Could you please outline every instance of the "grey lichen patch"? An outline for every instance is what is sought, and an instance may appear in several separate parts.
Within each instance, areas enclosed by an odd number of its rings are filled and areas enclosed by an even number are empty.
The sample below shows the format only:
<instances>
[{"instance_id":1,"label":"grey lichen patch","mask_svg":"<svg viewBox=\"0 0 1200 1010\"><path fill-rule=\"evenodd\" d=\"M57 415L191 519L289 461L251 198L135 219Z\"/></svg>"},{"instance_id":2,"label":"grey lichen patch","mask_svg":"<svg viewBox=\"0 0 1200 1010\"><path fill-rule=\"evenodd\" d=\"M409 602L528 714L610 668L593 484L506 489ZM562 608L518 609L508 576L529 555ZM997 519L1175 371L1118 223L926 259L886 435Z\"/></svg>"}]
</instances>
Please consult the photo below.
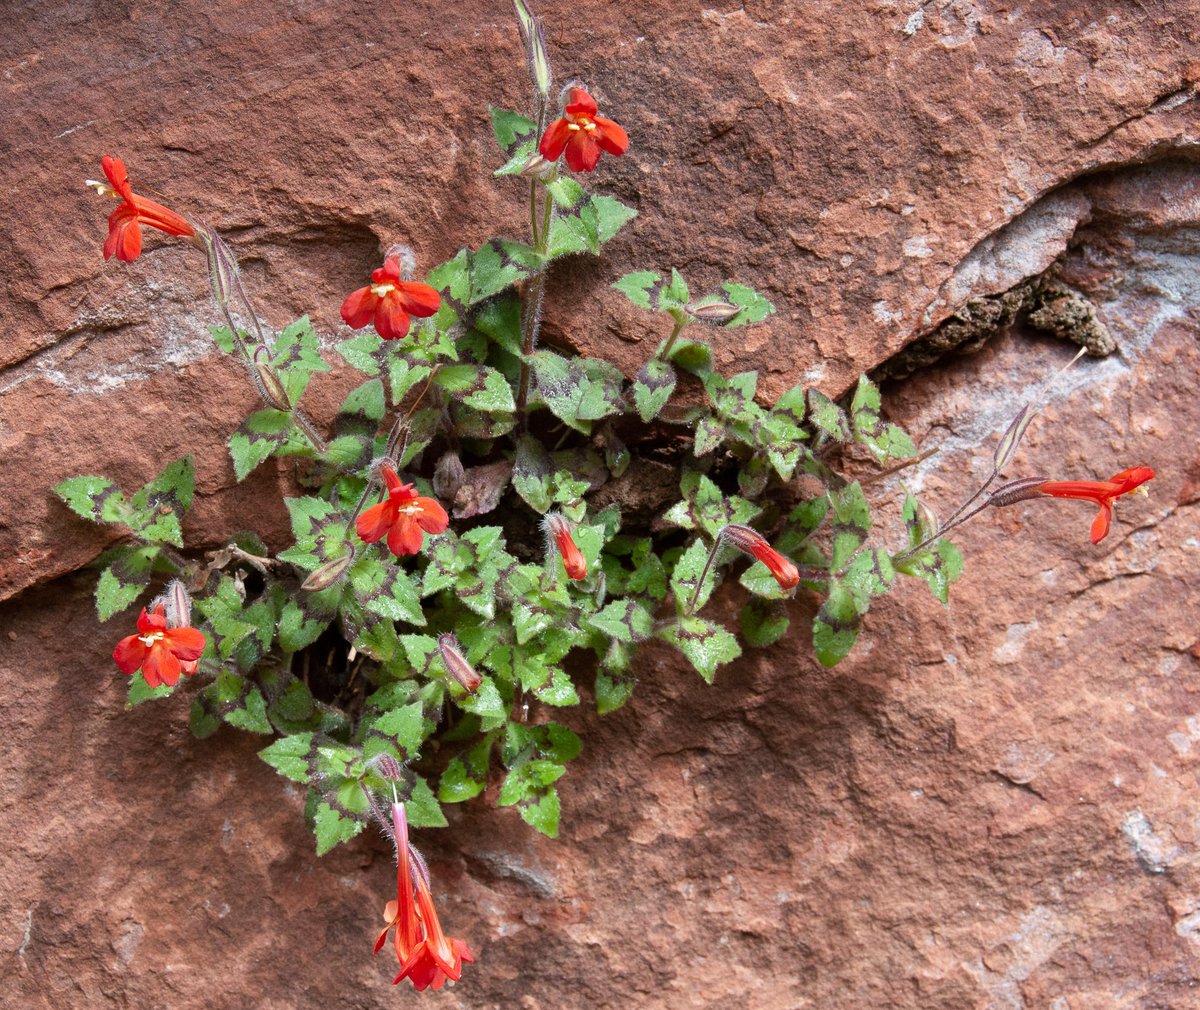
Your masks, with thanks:
<instances>
[{"instance_id":1,"label":"grey lichen patch","mask_svg":"<svg viewBox=\"0 0 1200 1010\"><path fill-rule=\"evenodd\" d=\"M934 329L876 368L871 375L872 380L902 379L936 362L950 352L975 353L996 333L1019 320L1034 328L1084 347L1091 357L1105 357L1117 350L1117 343L1097 313L1096 306L1082 293L1048 273L1027 280L1000 294L970 299L951 316Z\"/></svg>"}]
</instances>

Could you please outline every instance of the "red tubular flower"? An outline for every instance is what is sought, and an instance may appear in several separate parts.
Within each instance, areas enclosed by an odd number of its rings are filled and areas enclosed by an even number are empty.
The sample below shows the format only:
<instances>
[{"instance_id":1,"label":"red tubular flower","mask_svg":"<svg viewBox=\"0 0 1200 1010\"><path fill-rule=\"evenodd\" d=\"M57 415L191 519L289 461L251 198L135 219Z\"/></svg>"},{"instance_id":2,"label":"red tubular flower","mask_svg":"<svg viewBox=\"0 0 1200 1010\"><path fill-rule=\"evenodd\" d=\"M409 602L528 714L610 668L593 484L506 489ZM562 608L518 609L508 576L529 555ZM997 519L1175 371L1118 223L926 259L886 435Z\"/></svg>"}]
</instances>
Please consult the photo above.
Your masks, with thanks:
<instances>
[{"instance_id":1,"label":"red tubular flower","mask_svg":"<svg viewBox=\"0 0 1200 1010\"><path fill-rule=\"evenodd\" d=\"M458 982L461 977L463 962L473 962L473 956L463 941L446 937L437 915L424 868L409 845L405 809L402 803L392 803L392 815L398 853L397 900L387 902L384 913L387 924L377 939L374 950L377 954L385 942L388 931L395 928L394 945L401 967L392 984L397 984L407 976L419 992L427 988L441 989L447 980Z\"/></svg>"},{"instance_id":2,"label":"red tubular flower","mask_svg":"<svg viewBox=\"0 0 1200 1010\"><path fill-rule=\"evenodd\" d=\"M629 147L629 139L624 129L613 121L597 115L598 105L586 90L576 87L570 90L570 100L565 107L565 116L550 124L540 141L539 154L548 161L555 162L566 150L566 160L569 168L574 172L594 170L602 150L619 157Z\"/></svg>"},{"instance_id":3,"label":"red tubular flower","mask_svg":"<svg viewBox=\"0 0 1200 1010\"><path fill-rule=\"evenodd\" d=\"M130 262L137 258L142 249L141 223L175 236L190 237L195 235L194 229L182 216L158 203L134 194L122 159L106 155L101 160L102 168L108 180L108 185L99 182L89 181L101 194L115 197L123 201L109 217L109 233L104 246L104 256L106 260L115 255L121 261Z\"/></svg>"},{"instance_id":4,"label":"red tubular flower","mask_svg":"<svg viewBox=\"0 0 1200 1010\"><path fill-rule=\"evenodd\" d=\"M573 540L571 524L562 516L552 512L544 517L545 529L554 540L557 550L563 561L568 578L578 581L587 577L587 565L586 560Z\"/></svg>"},{"instance_id":5,"label":"red tubular flower","mask_svg":"<svg viewBox=\"0 0 1200 1010\"><path fill-rule=\"evenodd\" d=\"M164 605L159 603L149 615L144 607L137 621L138 633L122 639L113 650L113 658L122 672L131 676L140 668L147 685L152 688L165 684L174 687L181 674L195 673L206 643L205 636L198 630L188 627L168 628Z\"/></svg>"},{"instance_id":6,"label":"red tubular flower","mask_svg":"<svg viewBox=\"0 0 1200 1010\"><path fill-rule=\"evenodd\" d=\"M1145 492L1141 485L1155 476L1154 470L1144 465L1124 470L1116 474L1108 481L1047 481L1029 488L1031 492L1058 498L1091 501L1097 504L1100 510L1092 524L1090 532L1091 543L1098 544L1103 540L1110 530L1114 504L1117 498L1136 491Z\"/></svg>"},{"instance_id":7,"label":"red tubular flower","mask_svg":"<svg viewBox=\"0 0 1200 1010\"><path fill-rule=\"evenodd\" d=\"M719 536L728 539L739 549L750 554L760 561L764 563L783 591L790 591L796 587L800 580L799 571L793 562L772 548L763 536L751 527L738 524L730 524L723 528Z\"/></svg>"},{"instance_id":8,"label":"red tubular flower","mask_svg":"<svg viewBox=\"0 0 1200 1010\"><path fill-rule=\"evenodd\" d=\"M440 534L448 528L449 518L442 506L434 499L417 495L412 485L402 483L390 466L380 468L388 489L388 498L376 505L363 511L357 519L356 528L359 536L365 543L374 543L386 536L388 549L398 556L415 554L420 550L424 534Z\"/></svg>"},{"instance_id":9,"label":"red tubular flower","mask_svg":"<svg viewBox=\"0 0 1200 1010\"><path fill-rule=\"evenodd\" d=\"M342 319L352 328L359 329L372 323L382 339L400 339L407 335L411 324L410 315L423 318L433 316L441 306L440 294L427 284L406 281L401 278L399 256L389 256L382 267L372 272L372 284L354 291L345 300L341 308Z\"/></svg>"}]
</instances>

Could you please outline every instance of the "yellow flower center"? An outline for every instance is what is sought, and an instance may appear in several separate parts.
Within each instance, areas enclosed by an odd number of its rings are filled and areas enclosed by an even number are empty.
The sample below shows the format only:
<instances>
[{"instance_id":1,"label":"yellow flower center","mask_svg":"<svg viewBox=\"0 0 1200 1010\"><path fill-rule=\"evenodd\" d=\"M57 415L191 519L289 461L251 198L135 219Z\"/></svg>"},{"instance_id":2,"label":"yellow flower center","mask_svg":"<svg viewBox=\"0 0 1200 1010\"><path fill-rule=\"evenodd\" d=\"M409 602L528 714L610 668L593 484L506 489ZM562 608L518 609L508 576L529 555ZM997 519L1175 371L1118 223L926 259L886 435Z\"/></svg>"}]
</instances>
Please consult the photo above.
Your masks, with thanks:
<instances>
[{"instance_id":1,"label":"yellow flower center","mask_svg":"<svg viewBox=\"0 0 1200 1010\"><path fill-rule=\"evenodd\" d=\"M395 289L395 285L391 283L383 283L381 284L375 284L371 286L372 293L381 298L384 297Z\"/></svg>"},{"instance_id":2,"label":"yellow flower center","mask_svg":"<svg viewBox=\"0 0 1200 1010\"><path fill-rule=\"evenodd\" d=\"M102 181L87 179L85 185L96 190L98 195L121 199L120 194L107 183Z\"/></svg>"},{"instance_id":3,"label":"yellow flower center","mask_svg":"<svg viewBox=\"0 0 1200 1010\"><path fill-rule=\"evenodd\" d=\"M400 506L398 511L410 515L418 515L424 513L424 508L418 504L414 502Z\"/></svg>"},{"instance_id":4,"label":"yellow flower center","mask_svg":"<svg viewBox=\"0 0 1200 1010\"><path fill-rule=\"evenodd\" d=\"M581 115L577 116L573 115L568 115L568 130L575 131L582 131L590 132L596 130L596 124L587 117Z\"/></svg>"},{"instance_id":5,"label":"yellow flower center","mask_svg":"<svg viewBox=\"0 0 1200 1010\"><path fill-rule=\"evenodd\" d=\"M148 648L152 647L156 642L160 641L165 637L163 632L155 632L144 636L140 636L138 640L145 646Z\"/></svg>"}]
</instances>

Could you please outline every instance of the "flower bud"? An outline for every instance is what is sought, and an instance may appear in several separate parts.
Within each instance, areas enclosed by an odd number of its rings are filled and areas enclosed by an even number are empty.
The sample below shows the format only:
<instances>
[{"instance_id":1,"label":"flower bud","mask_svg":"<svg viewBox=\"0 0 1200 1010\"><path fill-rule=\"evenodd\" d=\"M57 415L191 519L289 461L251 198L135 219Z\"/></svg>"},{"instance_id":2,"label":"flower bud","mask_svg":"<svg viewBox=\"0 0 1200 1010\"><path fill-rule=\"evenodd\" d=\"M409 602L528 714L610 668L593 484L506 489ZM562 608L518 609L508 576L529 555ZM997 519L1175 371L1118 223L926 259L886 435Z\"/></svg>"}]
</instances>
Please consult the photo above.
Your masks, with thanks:
<instances>
[{"instance_id":1,"label":"flower bud","mask_svg":"<svg viewBox=\"0 0 1200 1010\"><path fill-rule=\"evenodd\" d=\"M568 578L578 581L587 577L587 563L572 537L572 525L565 517L557 513L549 513L544 518L543 522L545 530L554 543L549 549L556 550L562 558Z\"/></svg>"},{"instance_id":2,"label":"flower bud","mask_svg":"<svg viewBox=\"0 0 1200 1010\"><path fill-rule=\"evenodd\" d=\"M1048 482L1048 478L1040 477L1030 477L1011 481L1001 486L991 493L987 500L987 504L994 507L1004 507L1026 500L1041 497L1040 487Z\"/></svg>"},{"instance_id":3,"label":"flower bud","mask_svg":"<svg viewBox=\"0 0 1200 1010\"><path fill-rule=\"evenodd\" d=\"M189 595L182 581L175 579L170 582L162 599L165 606L166 621L169 628L184 627L191 627L191 604Z\"/></svg>"},{"instance_id":4,"label":"flower bud","mask_svg":"<svg viewBox=\"0 0 1200 1010\"><path fill-rule=\"evenodd\" d=\"M516 173L518 177L544 179L555 170L555 163L545 159L535 150L529 156L524 166Z\"/></svg>"},{"instance_id":5,"label":"flower bud","mask_svg":"<svg viewBox=\"0 0 1200 1010\"><path fill-rule=\"evenodd\" d=\"M699 320L712 323L723 323L730 320L742 312L742 307L725 302L720 301L716 302L695 302L689 303L684 307L688 313Z\"/></svg>"},{"instance_id":6,"label":"flower bud","mask_svg":"<svg viewBox=\"0 0 1200 1010\"><path fill-rule=\"evenodd\" d=\"M740 550L753 556L768 568L782 590L789 591L793 589L799 584L800 578L799 571L793 562L776 551L769 545L765 538L751 527L739 524L729 524L720 531L717 538L727 540Z\"/></svg>"},{"instance_id":7,"label":"flower bud","mask_svg":"<svg viewBox=\"0 0 1200 1010\"><path fill-rule=\"evenodd\" d=\"M270 364L271 350L264 345L260 345L253 351L253 365L259 381L266 398L273 407L282 411L291 411L291 406L286 391Z\"/></svg>"},{"instance_id":8,"label":"flower bud","mask_svg":"<svg viewBox=\"0 0 1200 1010\"><path fill-rule=\"evenodd\" d=\"M385 264L390 259L396 259L401 278L405 281L410 281L415 273L416 262L414 254L410 247L401 243L397 243L388 248L384 257Z\"/></svg>"},{"instance_id":9,"label":"flower bud","mask_svg":"<svg viewBox=\"0 0 1200 1010\"><path fill-rule=\"evenodd\" d=\"M459 644L453 634L445 633L438 637L437 642L440 655L447 670L457 683L469 693L477 691L482 682L482 677L470 664L462 652Z\"/></svg>"},{"instance_id":10,"label":"flower bud","mask_svg":"<svg viewBox=\"0 0 1200 1010\"><path fill-rule=\"evenodd\" d=\"M337 582L346 572L354 560L354 550L352 545L347 553L323 564L309 574L302 584L300 589L311 592L318 592L329 588Z\"/></svg>"}]
</instances>

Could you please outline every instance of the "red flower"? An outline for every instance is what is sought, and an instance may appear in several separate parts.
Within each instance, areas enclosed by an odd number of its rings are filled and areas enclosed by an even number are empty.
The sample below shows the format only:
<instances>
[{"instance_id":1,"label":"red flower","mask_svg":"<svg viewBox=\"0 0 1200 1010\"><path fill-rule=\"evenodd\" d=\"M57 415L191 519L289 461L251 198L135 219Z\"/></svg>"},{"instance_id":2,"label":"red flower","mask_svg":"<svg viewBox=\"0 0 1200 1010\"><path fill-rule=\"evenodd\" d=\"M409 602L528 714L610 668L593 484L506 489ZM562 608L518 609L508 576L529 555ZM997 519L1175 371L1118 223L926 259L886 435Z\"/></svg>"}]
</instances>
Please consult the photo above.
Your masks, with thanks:
<instances>
[{"instance_id":1,"label":"red flower","mask_svg":"<svg viewBox=\"0 0 1200 1010\"><path fill-rule=\"evenodd\" d=\"M1146 493L1140 486L1155 476L1153 469L1144 465L1120 471L1108 481L1048 481L1032 486L1028 491L1059 498L1092 501L1101 508L1091 526L1090 537L1093 544L1101 542L1109 532L1115 500L1123 495L1138 491Z\"/></svg>"},{"instance_id":2,"label":"red flower","mask_svg":"<svg viewBox=\"0 0 1200 1010\"><path fill-rule=\"evenodd\" d=\"M573 540L571 524L562 516L552 512L544 517L545 529L554 540L556 548L563 561L567 576L573 580L583 580L587 575L587 565L586 560Z\"/></svg>"},{"instance_id":3,"label":"red flower","mask_svg":"<svg viewBox=\"0 0 1200 1010\"><path fill-rule=\"evenodd\" d=\"M352 328L359 329L372 323L382 339L400 339L407 335L410 327L410 315L423 318L433 316L441 306L440 294L429 285L401 280L399 257L389 256L382 267L372 272L372 284L352 292L345 300L341 308L342 319Z\"/></svg>"},{"instance_id":4,"label":"red flower","mask_svg":"<svg viewBox=\"0 0 1200 1010\"><path fill-rule=\"evenodd\" d=\"M730 524L723 528L719 536L728 539L739 549L754 556L758 560L764 563L783 591L789 591L795 588L800 580L799 571L793 562L772 548L763 536L751 527L738 524Z\"/></svg>"},{"instance_id":5,"label":"red flower","mask_svg":"<svg viewBox=\"0 0 1200 1010\"><path fill-rule=\"evenodd\" d=\"M384 465L381 470L389 491L387 499L361 513L357 520L356 527L359 536L365 543L375 543L386 535L388 549L398 556L415 554L420 550L424 533L439 534L447 529L450 519L442 506L435 499L417 496L412 485L402 483L391 467Z\"/></svg>"},{"instance_id":6,"label":"red flower","mask_svg":"<svg viewBox=\"0 0 1200 1010\"><path fill-rule=\"evenodd\" d=\"M165 684L174 687L181 674L195 673L206 643L205 636L198 630L188 627L168 628L164 605L159 603L149 615L144 607L137 621L138 634L126 637L119 642L113 652L113 658L122 672L131 676L140 668L147 685L152 688Z\"/></svg>"},{"instance_id":7,"label":"red flower","mask_svg":"<svg viewBox=\"0 0 1200 1010\"><path fill-rule=\"evenodd\" d=\"M119 260L130 262L137 258L142 249L141 224L145 224L172 235L187 237L196 235L194 229L182 216L154 201L134 195L129 182L125 166L121 159L106 155L101 160L101 165L110 185L94 181L88 182L102 194L118 198L123 201L109 217L109 233L104 245L104 256L106 260L115 254Z\"/></svg>"},{"instance_id":8,"label":"red flower","mask_svg":"<svg viewBox=\"0 0 1200 1010\"><path fill-rule=\"evenodd\" d=\"M384 913L387 925L377 939L374 950L377 954L385 943L388 930L395 928L394 945L401 968L392 984L397 984L407 976L419 992L427 988L441 989L447 980L458 982L461 977L463 962L473 962L473 956L463 941L446 937L438 918L423 865L409 845L404 804L392 803L392 815L398 853L397 899L387 903Z\"/></svg>"},{"instance_id":9,"label":"red flower","mask_svg":"<svg viewBox=\"0 0 1200 1010\"><path fill-rule=\"evenodd\" d=\"M618 157L629 147L629 139L624 129L612 120L597 116L598 105L586 90L576 87L571 89L570 100L565 108L565 116L557 120L548 127L539 144L539 154L548 161L555 162L566 150L566 162L572 171L593 171L603 150Z\"/></svg>"}]
</instances>

